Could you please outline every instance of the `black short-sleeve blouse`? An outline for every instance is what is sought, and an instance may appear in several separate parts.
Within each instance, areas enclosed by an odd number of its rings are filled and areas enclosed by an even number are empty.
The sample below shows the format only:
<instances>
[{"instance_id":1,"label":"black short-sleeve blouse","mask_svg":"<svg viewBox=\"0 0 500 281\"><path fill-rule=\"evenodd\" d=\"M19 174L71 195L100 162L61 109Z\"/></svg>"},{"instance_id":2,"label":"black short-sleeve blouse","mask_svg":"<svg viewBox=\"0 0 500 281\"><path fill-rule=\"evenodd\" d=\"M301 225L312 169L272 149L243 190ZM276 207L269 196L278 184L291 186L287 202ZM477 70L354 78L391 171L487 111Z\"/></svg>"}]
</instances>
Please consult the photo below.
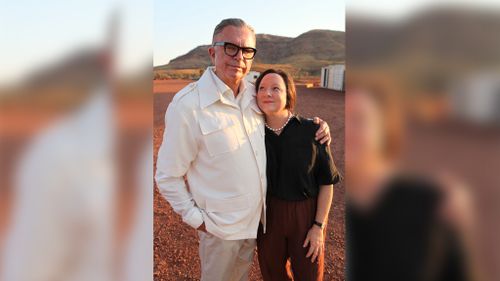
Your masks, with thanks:
<instances>
[{"instance_id":1,"label":"black short-sleeve blouse","mask_svg":"<svg viewBox=\"0 0 500 281\"><path fill-rule=\"evenodd\" d=\"M284 200L296 201L319 196L319 185L326 185L335 184L340 180L340 176L334 164L329 146L320 144L315 138L315 134L319 127L311 120L298 116L294 116L279 135L266 128L265 138L267 159L267 179L268 183L267 194L277 197Z\"/></svg>"}]
</instances>

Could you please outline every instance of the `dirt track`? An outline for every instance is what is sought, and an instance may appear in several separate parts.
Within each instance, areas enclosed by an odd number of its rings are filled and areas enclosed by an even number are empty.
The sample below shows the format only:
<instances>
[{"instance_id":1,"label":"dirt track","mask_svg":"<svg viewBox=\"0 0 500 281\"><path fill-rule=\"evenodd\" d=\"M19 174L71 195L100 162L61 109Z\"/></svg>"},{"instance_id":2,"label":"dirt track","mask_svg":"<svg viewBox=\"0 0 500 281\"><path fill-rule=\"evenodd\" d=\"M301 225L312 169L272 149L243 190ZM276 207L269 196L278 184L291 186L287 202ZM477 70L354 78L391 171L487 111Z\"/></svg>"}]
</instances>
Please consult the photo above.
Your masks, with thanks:
<instances>
[{"instance_id":1,"label":"dirt track","mask_svg":"<svg viewBox=\"0 0 500 281\"><path fill-rule=\"evenodd\" d=\"M154 281L187 280L199 280L200 272L198 253L198 238L195 230L183 223L178 215L174 213L170 206L159 194L155 185L154 202ZM331 146L337 168L344 174L344 94L330 90L314 88L310 89L301 86L297 88L298 95L297 112L303 116L308 117L318 116L328 122L331 128L333 140ZM325 273L324 280L344 280L344 182L335 186L334 201L330 213L328 227L328 236L326 242ZM154 88L154 143L155 167L156 165L156 154L161 143L164 129L164 115L168 105L177 91L191 81L185 80L165 80L155 81ZM250 274L250 281L262 280L256 258Z\"/></svg>"}]
</instances>

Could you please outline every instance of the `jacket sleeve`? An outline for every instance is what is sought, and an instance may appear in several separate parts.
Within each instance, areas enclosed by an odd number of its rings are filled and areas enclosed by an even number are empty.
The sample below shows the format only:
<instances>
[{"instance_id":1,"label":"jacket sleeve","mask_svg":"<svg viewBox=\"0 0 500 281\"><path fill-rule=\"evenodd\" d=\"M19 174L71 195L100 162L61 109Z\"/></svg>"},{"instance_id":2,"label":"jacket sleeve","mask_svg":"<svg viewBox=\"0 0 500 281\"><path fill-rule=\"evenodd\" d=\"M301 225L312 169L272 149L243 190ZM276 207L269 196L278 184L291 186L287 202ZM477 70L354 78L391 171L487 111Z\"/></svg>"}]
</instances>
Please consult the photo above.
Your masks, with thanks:
<instances>
[{"instance_id":1,"label":"jacket sleeve","mask_svg":"<svg viewBox=\"0 0 500 281\"><path fill-rule=\"evenodd\" d=\"M169 202L175 212L182 216L183 221L192 227L197 228L203 223L203 219L201 211L196 205L191 193L188 190L184 178L192 162L195 158L198 152L198 148L196 140L191 130L192 126L186 117L186 114L178 103L171 103L168 108L165 119L165 130L163 138L163 142L158 153L155 179L160 192L165 199Z\"/></svg>"}]
</instances>

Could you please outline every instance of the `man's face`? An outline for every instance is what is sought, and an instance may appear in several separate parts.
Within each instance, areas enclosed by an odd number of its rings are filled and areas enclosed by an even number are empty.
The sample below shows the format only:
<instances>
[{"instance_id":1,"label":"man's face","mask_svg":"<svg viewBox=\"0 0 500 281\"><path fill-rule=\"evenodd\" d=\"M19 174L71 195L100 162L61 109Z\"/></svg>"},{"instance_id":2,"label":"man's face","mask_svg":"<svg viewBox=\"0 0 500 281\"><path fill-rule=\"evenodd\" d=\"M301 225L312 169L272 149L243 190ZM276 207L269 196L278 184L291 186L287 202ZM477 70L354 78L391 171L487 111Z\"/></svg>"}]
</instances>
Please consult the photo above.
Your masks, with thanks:
<instances>
[{"instance_id":1,"label":"man's face","mask_svg":"<svg viewBox=\"0 0 500 281\"><path fill-rule=\"evenodd\" d=\"M213 64L215 65L216 73L226 84L232 84L239 83L244 76L250 71L251 66L253 59L243 59L242 50L239 50L236 56L232 57L226 54L225 55L224 46L213 46L209 48L209 53ZM248 28L242 27L226 26L215 38L215 42L228 42L236 45L240 47L248 47L255 48L255 43L254 34Z\"/></svg>"}]
</instances>

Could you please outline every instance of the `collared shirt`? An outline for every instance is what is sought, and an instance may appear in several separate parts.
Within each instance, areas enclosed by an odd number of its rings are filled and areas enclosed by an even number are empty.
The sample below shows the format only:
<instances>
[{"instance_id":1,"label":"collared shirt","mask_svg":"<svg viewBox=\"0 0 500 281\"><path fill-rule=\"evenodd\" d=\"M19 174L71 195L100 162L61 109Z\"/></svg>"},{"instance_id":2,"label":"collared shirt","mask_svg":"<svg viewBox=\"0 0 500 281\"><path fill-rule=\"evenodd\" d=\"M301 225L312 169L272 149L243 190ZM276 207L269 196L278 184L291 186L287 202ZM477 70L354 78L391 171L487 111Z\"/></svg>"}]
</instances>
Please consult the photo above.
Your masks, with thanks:
<instances>
[{"instance_id":1,"label":"collared shirt","mask_svg":"<svg viewBox=\"0 0 500 281\"><path fill-rule=\"evenodd\" d=\"M317 197L320 185L330 185L336 183L341 179L334 164L328 145L322 145L314 139L319 126L313 123L313 121L305 118L294 116L279 135L266 128L267 167L268 187L268 194L284 200L289 200L294 201Z\"/></svg>"},{"instance_id":2,"label":"collared shirt","mask_svg":"<svg viewBox=\"0 0 500 281\"><path fill-rule=\"evenodd\" d=\"M266 159L263 116L256 103L254 85L242 80L245 85L240 87L241 107L223 93L217 85L223 82L214 74L213 67L209 67L198 81L189 85L177 93L167 110L165 123L166 128L162 144L158 154L156 180L160 191L176 212L182 216L184 222L197 229L205 221L207 231L222 239L230 240L255 238L263 209L265 212L265 199L267 183L266 172ZM189 188L185 184L183 176L186 176Z\"/></svg>"},{"instance_id":3,"label":"collared shirt","mask_svg":"<svg viewBox=\"0 0 500 281\"><path fill-rule=\"evenodd\" d=\"M211 68L212 75L210 76L212 77L215 84L220 93L230 101L231 101L236 105L240 107L241 107L241 101L243 100L242 96L246 94L253 94L247 91L246 90L246 83L240 83L239 90L239 94L235 96L234 93L231 88L224 83L220 78L216 76L214 72L215 68Z\"/></svg>"}]
</instances>

